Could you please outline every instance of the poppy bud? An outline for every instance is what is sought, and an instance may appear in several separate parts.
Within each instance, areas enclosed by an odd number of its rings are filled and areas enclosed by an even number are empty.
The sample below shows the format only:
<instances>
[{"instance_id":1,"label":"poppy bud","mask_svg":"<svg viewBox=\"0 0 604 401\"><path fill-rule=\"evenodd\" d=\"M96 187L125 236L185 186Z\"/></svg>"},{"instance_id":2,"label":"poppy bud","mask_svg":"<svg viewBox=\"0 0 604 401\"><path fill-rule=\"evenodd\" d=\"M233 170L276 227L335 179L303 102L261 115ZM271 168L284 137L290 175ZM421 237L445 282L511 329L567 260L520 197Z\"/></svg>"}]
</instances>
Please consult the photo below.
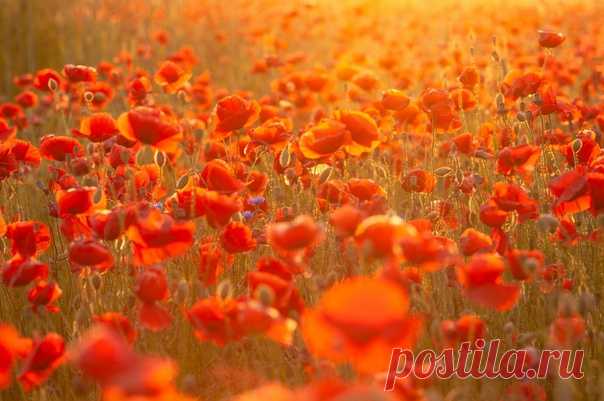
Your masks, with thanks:
<instances>
[{"instance_id":1,"label":"poppy bud","mask_svg":"<svg viewBox=\"0 0 604 401\"><path fill-rule=\"evenodd\" d=\"M190 374L188 374L183 377L182 384L182 389L185 393L193 395L194 394L198 391L198 384L197 380L194 375Z\"/></svg>"},{"instance_id":2,"label":"poppy bud","mask_svg":"<svg viewBox=\"0 0 604 401\"><path fill-rule=\"evenodd\" d=\"M85 327L88 323L90 318L90 314L88 309L84 306L83 305L77 310L75 318L76 323L76 327Z\"/></svg>"},{"instance_id":3,"label":"poppy bud","mask_svg":"<svg viewBox=\"0 0 604 401\"><path fill-rule=\"evenodd\" d=\"M329 167L326 168L326 169L322 171L319 177L319 184L323 184L328 181L331 176L333 172L333 168Z\"/></svg>"},{"instance_id":4,"label":"poppy bud","mask_svg":"<svg viewBox=\"0 0 604 401\"><path fill-rule=\"evenodd\" d=\"M189 289L187 281L183 278L178 284L175 294L175 300L177 304L183 304L186 300L188 295Z\"/></svg>"},{"instance_id":5,"label":"poppy bud","mask_svg":"<svg viewBox=\"0 0 604 401\"><path fill-rule=\"evenodd\" d=\"M279 163L282 168L286 168L290 164L291 160L291 154L289 148L289 146L287 146L281 151L279 159Z\"/></svg>"},{"instance_id":6,"label":"poppy bud","mask_svg":"<svg viewBox=\"0 0 604 401\"><path fill-rule=\"evenodd\" d=\"M86 91L83 96L85 102L89 104L93 102L94 98L94 93L90 92L91 91Z\"/></svg>"},{"instance_id":7,"label":"poppy bud","mask_svg":"<svg viewBox=\"0 0 604 401\"><path fill-rule=\"evenodd\" d=\"M161 168L163 168L166 162L166 157L164 153L158 150L155 154L154 157L154 161L157 166Z\"/></svg>"},{"instance_id":8,"label":"poppy bud","mask_svg":"<svg viewBox=\"0 0 604 401\"><path fill-rule=\"evenodd\" d=\"M506 335L510 335L510 336L514 333L515 329L515 326L513 322L509 321L507 322L506 322L503 328L504 331Z\"/></svg>"},{"instance_id":9,"label":"poppy bud","mask_svg":"<svg viewBox=\"0 0 604 401\"><path fill-rule=\"evenodd\" d=\"M537 221L537 225L538 229L544 232L549 233L554 233L558 227L559 223L558 219L554 216L550 214L542 214Z\"/></svg>"},{"instance_id":10,"label":"poppy bud","mask_svg":"<svg viewBox=\"0 0 604 401\"><path fill-rule=\"evenodd\" d=\"M176 187L178 190L182 189L187 185L189 180L189 176L186 174L182 176L177 180Z\"/></svg>"},{"instance_id":11,"label":"poppy bud","mask_svg":"<svg viewBox=\"0 0 604 401\"><path fill-rule=\"evenodd\" d=\"M434 175L440 178L443 178L449 176L452 172L453 171L452 168L444 166L444 167L437 168L434 172Z\"/></svg>"},{"instance_id":12,"label":"poppy bud","mask_svg":"<svg viewBox=\"0 0 604 401\"><path fill-rule=\"evenodd\" d=\"M121 161L125 164L129 162L131 155L129 151L127 150L122 150L119 154Z\"/></svg>"},{"instance_id":13,"label":"poppy bud","mask_svg":"<svg viewBox=\"0 0 604 401\"><path fill-rule=\"evenodd\" d=\"M94 289L98 290L101 288L102 282L101 276L98 274L94 274L91 278L91 282Z\"/></svg>"},{"instance_id":14,"label":"poppy bud","mask_svg":"<svg viewBox=\"0 0 604 401\"><path fill-rule=\"evenodd\" d=\"M560 298L558 306L558 313L560 317L570 317L575 314L577 308L575 300L572 296L565 294Z\"/></svg>"},{"instance_id":15,"label":"poppy bud","mask_svg":"<svg viewBox=\"0 0 604 401\"><path fill-rule=\"evenodd\" d=\"M223 300L226 300L232 298L233 294L233 287L230 281L228 280L222 280L218 285L216 289L216 293L217 297Z\"/></svg>"},{"instance_id":16,"label":"poppy bud","mask_svg":"<svg viewBox=\"0 0 604 401\"><path fill-rule=\"evenodd\" d=\"M264 284L260 284L257 288L255 292L254 297L265 307L270 307L273 303L275 299L275 295L273 290L269 286Z\"/></svg>"},{"instance_id":17,"label":"poppy bud","mask_svg":"<svg viewBox=\"0 0 604 401\"><path fill-rule=\"evenodd\" d=\"M582 141L579 139L575 139L572 143L571 145L572 149L575 153L578 153L581 149L583 145Z\"/></svg>"},{"instance_id":18,"label":"poppy bud","mask_svg":"<svg viewBox=\"0 0 604 401\"><path fill-rule=\"evenodd\" d=\"M58 90L59 86L58 82L53 78L50 78L48 81L48 87L51 92L54 92Z\"/></svg>"},{"instance_id":19,"label":"poppy bud","mask_svg":"<svg viewBox=\"0 0 604 401\"><path fill-rule=\"evenodd\" d=\"M591 292L586 292L582 294L581 295L579 299L579 310L584 317L587 314L595 310L595 309L597 305L596 300L594 296Z\"/></svg>"}]
</instances>

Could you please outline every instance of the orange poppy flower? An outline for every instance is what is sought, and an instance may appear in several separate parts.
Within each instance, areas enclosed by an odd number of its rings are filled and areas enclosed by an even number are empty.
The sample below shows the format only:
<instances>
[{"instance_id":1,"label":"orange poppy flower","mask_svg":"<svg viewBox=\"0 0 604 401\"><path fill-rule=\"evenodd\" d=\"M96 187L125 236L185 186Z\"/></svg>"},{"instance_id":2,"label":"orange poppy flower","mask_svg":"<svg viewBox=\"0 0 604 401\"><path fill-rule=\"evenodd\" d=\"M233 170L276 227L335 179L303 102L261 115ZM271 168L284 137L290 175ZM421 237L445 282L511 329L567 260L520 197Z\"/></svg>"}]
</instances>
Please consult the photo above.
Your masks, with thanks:
<instances>
[{"instance_id":1,"label":"orange poppy flower","mask_svg":"<svg viewBox=\"0 0 604 401\"><path fill-rule=\"evenodd\" d=\"M47 135L42 138L40 144L40 152L42 156L50 160L65 161L68 156L72 158L84 155L83 154L83 146L75 139L70 137L64 136Z\"/></svg>"},{"instance_id":2,"label":"orange poppy flower","mask_svg":"<svg viewBox=\"0 0 604 401\"><path fill-rule=\"evenodd\" d=\"M370 179L366 178L352 178L346 182L346 187L350 193L356 198L361 201L367 201L371 200L374 196L385 196L386 192L381 186L374 181Z\"/></svg>"},{"instance_id":3,"label":"orange poppy flower","mask_svg":"<svg viewBox=\"0 0 604 401\"><path fill-rule=\"evenodd\" d=\"M256 241L253 237L251 229L245 224L238 222L231 222L224 227L220 237L221 245L229 254L247 252L256 248Z\"/></svg>"},{"instance_id":4,"label":"orange poppy flower","mask_svg":"<svg viewBox=\"0 0 604 401\"><path fill-rule=\"evenodd\" d=\"M160 266L152 266L144 269L137 274L134 291L138 299L142 301L139 311L139 320L143 327L153 331L160 331L170 326L172 322L172 317L168 311L158 302L167 299L169 295L167 276L164 268Z\"/></svg>"},{"instance_id":5,"label":"orange poppy flower","mask_svg":"<svg viewBox=\"0 0 604 401\"><path fill-rule=\"evenodd\" d=\"M126 139L143 143L170 154L174 154L178 152L179 145L183 137L182 129L173 119L164 114L161 110L147 107L139 106L125 113L121 114L117 121L120 132Z\"/></svg>"},{"instance_id":6,"label":"orange poppy flower","mask_svg":"<svg viewBox=\"0 0 604 401\"><path fill-rule=\"evenodd\" d=\"M209 286L217 284L219 278L225 270L231 266L234 260L234 256L231 254L225 253L222 247L219 246L215 243L208 240L202 242L199 248L199 252L198 279L204 284Z\"/></svg>"},{"instance_id":7,"label":"orange poppy flower","mask_svg":"<svg viewBox=\"0 0 604 401\"><path fill-rule=\"evenodd\" d=\"M589 209L591 204L590 187L588 184L588 176L583 168L578 168L564 173L550 181L549 188L555 199L553 206L553 211L559 216L565 216L587 210Z\"/></svg>"},{"instance_id":8,"label":"orange poppy flower","mask_svg":"<svg viewBox=\"0 0 604 401\"><path fill-rule=\"evenodd\" d=\"M357 227L366 216L362 211L350 205L344 205L334 210L330 215L329 221L335 230L336 236L341 238L353 236Z\"/></svg>"},{"instance_id":9,"label":"orange poppy flower","mask_svg":"<svg viewBox=\"0 0 604 401\"><path fill-rule=\"evenodd\" d=\"M491 237L473 228L467 228L462 234L459 241L462 254L465 256L470 256L478 252L492 251L493 242Z\"/></svg>"},{"instance_id":10,"label":"orange poppy flower","mask_svg":"<svg viewBox=\"0 0 604 401\"><path fill-rule=\"evenodd\" d=\"M384 109L394 111L401 111L405 109L410 103L410 99L401 91L397 89L389 89L382 94L381 104Z\"/></svg>"},{"instance_id":11,"label":"orange poppy flower","mask_svg":"<svg viewBox=\"0 0 604 401\"><path fill-rule=\"evenodd\" d=\"M169 94L175 93L180 89L188 82L192 75L192 73L173 61L167 60L161 64L154 77L155 83L162 87L164 91Z\"/></svg>"},{"instance_id":12,"label":"orange poppy flower","mask_svg":"<svg viewBox=\"0 0 604 401\"><path fill-rule=\"evenodd\" d=\"M116 312L108 312L93 316L93 322L111 330L120 335L130 344L134 343L137 337L137 332L128 318L120 313Z\"/></svg>"},{"instance_id":13,"label":"orange poppy flower","mask_svg":"<svg viewBox=\"0 0 604 401\"><path fill-rule=\"evenodd\" d=\"M538 215L538 204L534 199L530 198L526 192L519 186L514 184L509 184L502 182L498 182L494 184L493 190L494 194L492 198L500 209L508 212L513 211L518 212L520 223L530 219L535 219Z\"/></svg>"},{"instance_id":14,"label":"orange poppy flower","mask_svg":"<svg viewBox=\"0 0 604 401\"><path fill-rule=\"evenodd\" d=\"M478 147L478 141L475 140L472 133L468 132L457 135L452 140L456 150L461 153L469 156L473 155Z\"/></svg>"},{"instance_id":15,"label":"orange poppy flower","mask_svg":"<svg viewBox=\"0 0 604 401\"><path fill-rule=\"evenodd\" d=\"M436 180L433 174L432 174L427 171L419 169L414 169L405 176L402 181L402 188L409 192L430 193L434 188L436 184Z\"/></svg>"},{"instance_id":16,"label":"orange poppy flower","mask_svg":"<svg viewBox=\"0 0 604 401\"><path fill-rule=\"evenodd\" d=\"M484 204L480 207L479 216L481 221L485 224L491 227L501 227L506 221L508 216L508 212L504 210L500 209L496 202L491 199Z\"/></svg>"},{"instance_id":17,"label":"orange poppy flower","mask_svg":"<svg viewBox=\"0 0 604 401\"><path fill-rule=\"evenodd\" d=\"M64 216L90 213L94 210L102 207L104 200L104 196L99 202L95 202L95 198L101 190L93 187L81 187L79 188L73 188L66 190L59 190L56 194L56 198L59 212L59 216ZM101 191L101 197L103 195Z\"/></svg>"},{"instance_id":18,"label":"orange poppy flower","mask_svg":"<svg viewBox=\"0 0 604 401\"><path fill-rule=\"evenodd\" d=\"M105 141L119 133L117 125L115 121L111 115L107 113L95 113L87 117L84 117L81 122L79 131L74 130L74 134L85 137L91 141L96 143Z\"/></svg>"},{"instance_id":19,"label":"orange poppy flower","mask_svg":"<svg viewBox=\"0 0 604 401\"><path fill-rule=\"evenodd\" d=\"M0 390L3 390L9 387L11 379L11 370L15 360L24 358L29 354L32 347L32 341L29 339L21 337L17 331L11 326L4 324L0 324Z\"/></svg>"},{"instance_id":20,"label":"orange poppy flower","mask_svg":"<svg viewBox=\"0 0 604 401\"><path fill-rule=\"evenodd\" d=\"M450 92L450 97L457 111L458 110L468 111L475 108L477 104L477 101L474 95L470 90L461 88L459 89L455 89Z\"/></svg>"},{"instance_id":21,"label":"orange poppy flower","mask_svg":"<svg viewBox=\"0 0 604 401\"><path fill-rule=\"evenodd\" d=\"M344 124L334 120L324 119L316 125L312 127L301 135L299 141L299 148L305 158L310 159L317 159L328 156L334 153L344 146L350 143L351 139L351 135Z\"/></svg>"},{"instance_id":22,"label":"orange poppy flower","mask_svg":"<svg viewBox=\"0 0 604 401\"><path fill-rule=\"evenodd\" d=\"M501 86L501 90L504 95L511 100L515 100L521 97L525 97L529 95L537 92L543 81L543 79L541 75L535 72L529 72L524 74L517 70L511 70L506 76Z\"/></svg>"},{"instance_id":23,"label":"orange poppy flower","mask_svg":"<svg viewBox=\"0 0 604 401\"><path fill-rule=\"evenodd\" d=\"M457 277L464 289L464 294L472 301L480 305L500 311L506 311L514 307L517 302L520 295L520 289L517 285L504 283L502 279L502 275L505 269L503 259L497 254L480 253L473 256L468 263L463 265L457 269Z\"/></svg>"},{"instance_id":24,"label":"orange poppy flower","mask_svg":"<svg viewBox=\"0 0 604 401\"><path fill-rule=\"evenodd\" d=\"M580 315L575 312L567 316L559 316L554 320L550 326L549 335L550 340L553 345L563 348L571 348L575 344L585 338L586 334L586 322Z\"/></svg>"},{"instance_id":25,"label":"orange poppy flower","mask_svg":"<svg viewBox=\"0 0 604 401\"><path fill-rule=\"evenodd\" d=\"M380 133L376 123L371 116L363 112L357 111L340 111L335 114L335 118L344 125L349 132L352 143L345 146L345 150L350 154L355 156L375 149L380 142Z\"/></svg>"},{"instance_id":26,"label":"orange poppy flower","mask_svg":"<svg viewBox=\"0 0 604 401\"><path fill-rule=\"evenodd\" d=\"M375 373L387 370L392 349L396 347L411 348L419 337L422 321L418 316L409 315L409 298L407 292L401 287L386 280L361 277L357 277L337 284L324 293L319 302L314 308L305 310L301 324L302 334L309 349L314 355L336 362L349 362L359 371L365 373Z\"/></svg>"},{"instance_id":27,"label":"orange poppy flower","mask_svg":"<svg viewBox=\"0 0 604 401\"><path fill-rule=\"evenodd\" d=\"M457 347L460 342L470 341L473 342L477 339L483 339L486 334L486 324L479 316L470 314L461 316L457 321L447 320L442 321L440 326L441 332L444 342L443 346L450 347Z\"/></svg>"},{"instance_id":28,"label":"orange poppy flower","mask_svg":"<svg viewBox=\"0 0 604 401\"><path fill-rule=\"evenodd\" d=\"M247 274L247 280L251 294L262 301L262 295L258 293L264 289L270 289L270 305L267 305L279 310L282 315L287 316L291 310L302 314L304 307L304 302L300 295L298 290L292 281L283 278L277 275L268 272L254 271Z\"/></svg>"},{"instance_id":29,"label":"orange poppy flower","mask_svg":"<svg viewBox=\"0 0 604 401\"><path fill-rule=\"evenodd\" d=\"M254 141L271 146L278 150L282 149L291 135L292 127L292 121L289 119L275 117L264 121L261 126L255 128L249 131L249 135Z\"/></svg>"},{"instance_id":30,"label":"orange poppy flower","mask_svg":"<svg viewBox=\"0 0 604 401\"><path fill-rule=\"evenodd\" d=\"M384 215L376 215L364 219L357 227L355 233L355 240L360 249L366 256L379 257L401 256L401 240L408 235L416 235L417 231L412 225L404 223L401 219L395 216L391 217Z\"/></svg>"},{"instance_id":31,"label":"orange poppy flower","mask_svg":"<svg viewBox=\"0 0 604 401\"><path fill-rule=\"evenodd\" d=\"M473 89L478 83L480 79L479 73L476 67L472 66L468 66L463 69L458 77L458 79L466 89Z\"/></svg>"},{"instance_id":32,"label":"orange poppy flower","mask_svg":"<svg viewBox=\"0 0 604 401\"><path fill-rule=\"evenodd\" d=\"M176 367L173 362L167 359L142 356L135 353L123 337L102 325L98 324L84 334L72 351L70 358L74 364L86 377L94 380L100 384L104 394L103 399L110 399L114 396L119 397L114 399L147 399L151 396L155 399L161 399L165 395L167 399L181 400L173 394L172 382L176 375Z\"/></svg>"},{"instance_id":33,"label":"orange poppy flower","mask_svg":"<svg viewBox=\"0 0 604 401\"><path fill-rule=\"evenodd\" d=\"M291 344L293 332L297 326L293 320L281 317L277 310L265 307L255 301L244 299L221 299L214 296L197 301L186 313L188 319L194 328L196 337L201 341L210 341L221 347L230 342L238 341L252 334L262 334L273 340L286 345Z\"/></svg>"},{"instance_id":34,"label":"orange poppy flower","mask_svg":"<svg viewBox=\"0 0 604 401\"><path fill-rule=\"evenodd\" d=\"M516 173L522 177L526 183L530 184L532 181L532 176L535 169L535 166L539 158L541 151L539 146L524 145L520 145L515 147L504 147L499 153L497 161L497 172L504 175L512 175Z\"/></svg>"},{"instance_id":35,"label":"orange poppy flower","mask_svg":"<svg viewBox=\"0 0 604 401\"><path fill-rule=\"evenodd\" d=\"M322 239L322 230L315 222L312 217L305 215L301 215L289 222L285 222L273 223L267 226L266 230L267 240L275 251L285 254L300 252L313 247Z\"/></svg>"},{"instance_id":36,"label":"orange poppy flower","mask_svg":"<svg viewBox=\"0 0 604 401\"><path fill-rule=\"evenodd\" d=\"M529 251L525 250L514 249L506 253L507 259L511 273L518 280L527 280L531 278L536 271L543 269L544 261L544 256L542 252L538 250Z\"/></svg>"},{"instance_id":37,"label":"orange poppy flower","mask_svg":"<svg viewBox=\"0 0 604 401\"><path fill-rule=\"evenodd\" d=\"M207 163L199 175L199 185L210 190L225 194L232 194L241 190L244 185L236 176L232 168L224 160L216 159Z\"/></svg>"},{"instance_id":38,"label":"orange poppy flower","mask_svg":"<svg viewBox=\"0 0 604 401\"><path fill-rule=\"evenodd\" d=\"M25 359L24 365L17 379L22 385L25 391L28 392L44 383L48 378L65 360L65 341L58 333L48 333L43 338L34 341L32 348L29 354Z\"/></svg>"},{"instance_id":39,"label":"orange poppy flower","mask_svg":"<svg viewBox=\"0 0 604 401\"><path fill-rule=\"evenodd\" d=\"M223 136L233 131L252 125L258 118L260 111L260 105L255 101L247 100L237 95L232 95L224 97L218 101L215 112L217 123L214 133L219 136Z\"/></svg>"},{"instance_id":40,"label":"orange poppy flower","mask_svg":"<svg viewBox=\"0 0 604 401\"><path fill-rule=\"evenodd\" d=\"M162 213L158 210L153 208L142 208L136 212L136 215L126 231L128 238L133 242L134 254L133 261L135 265L150 265L159 263L171 257L177 256L185 252L193 243L194 224L191 222L176 222L171 216Z\"/></svg>"}]
</instances>

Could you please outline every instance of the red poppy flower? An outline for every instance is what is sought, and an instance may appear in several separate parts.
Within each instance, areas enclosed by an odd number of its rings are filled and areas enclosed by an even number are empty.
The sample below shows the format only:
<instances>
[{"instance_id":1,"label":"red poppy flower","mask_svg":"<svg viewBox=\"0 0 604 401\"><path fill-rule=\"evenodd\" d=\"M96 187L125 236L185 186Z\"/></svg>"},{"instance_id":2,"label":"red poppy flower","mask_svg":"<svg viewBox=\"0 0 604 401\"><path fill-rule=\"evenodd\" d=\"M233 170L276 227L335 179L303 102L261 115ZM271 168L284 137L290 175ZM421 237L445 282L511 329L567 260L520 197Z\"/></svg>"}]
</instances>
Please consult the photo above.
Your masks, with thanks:
<instances>
[{"instance_id":1,"label":"red poppy flower","mask_svg":"<svg viewBox=\"0 0 604 401\"><path fill-rule=\"evenodd\" d=\"M179 144L182 140L183 136L181 127L171 118L164 114L158 109L140 106L120 115L118 119L118 127L122 135L128 140L141 142L164 152L174 154L178 152Z\"/></svg>"},{"instance_id":2,"label":"red poppy flower","mask_svg":"<svg viewBox=\"0 0 604 401\"><path fill-rule=\"evenodd\" d=\"M69 81L73 83L82 82L92 82L96 81L97 72L95 68L89 66L68 64L63 67L63 74Z\"/></svg>"},{"instance_id":3,"label":"red poppy flower","mask_svg":"<svg viewBox=\"0 0 604 401\"><path fill-rule=\"evenodd\" d=\"M421 318L409 314L409 298L407 292L401 287L386 280L358 277L340 283L329 289L322 297L317 306L312 309L307 309L302 318L302 333L309 350L316 356L326 358L335 362L350 362L358 371L368 373L382 372L388 365L392 348L396 347L411 348L419 337L422 323Z\"/></svg>"},{"instance_id":4,"label":"red poppy flower","mask_svg":"<svg viewBox=\"0 0 604 401\"><path fill-rule=\"evenodd\" d=\"M122 336L130 344L134 343L137 337L137 332L128 318L120 313L116 312L107 312L102 314L93 316L93 321L109 329Z\"/></svg>"},{"instance_id":5,"label":"red poppy flower","mask_svg":"<svg viewBox=\"0 0 604 401\"><path fill-rule=\"evenodd\" d=\"M51 69L42 69L37 72L34 78L33 83L35 88L41 91L50 92L56 90L60 88L62 84L62 80L59 74L55 71Z\"/></svg>"},{"instance_id":6,"label":"red poppy flower","mask_svg":"<svg viewBox=\"0 0 604 401\"><path fill-rule=\"evenodd\" d=\"M465 256L470 256L478 252L483 251L488 251L492 250L493 242L490 236L480 232L473 228L467 228L462 234L459 241L462 254Z\"/></svg>"},{"instance_id":7,"label":"red poppy flower","mask_svg":"<svg viewBox=\"0 0 604 401\"><path fill-rule=\"evenodd\" d=\"M352 155L358 155L373 150L380 142L380 133L376 123L371 116L363 112L355 111L338 111L335 116L337 120L343 124L350 133L350 137L353 142L345 147L346 151Z\"/></svg>"},{"instance_id":8,"label":"red poppy flower","mask_svg":"<svg viewBox=\"0 0 604 401\"><path fill-rule=\"evenodd\" d=\"M542 252L538 250L529 251L525 250L513 249L507 253L506 257L512 274L517 280L527 280L532 277L535 272L542 269L544 264L544 256Z\"/></svg>"},{"instance_id":9,"label":"red poppy flower","mask_svg":"<svg viewBox=\"0 0 604 401\"><path fill-rule=\"evenodd\" d=\"M103 205L104 197L99 202L95 202L95 198L100 190L93 187L81 187L79 188L73 188L66 190L57 191L56 196L59 212L59 216L63 216L91 213L96 208Z\"/></svg>"},{"instance_id":10,"label":"red poppy flower","mask_svg":"<svg viewBox=\"0 0 604 401\"><path fill-rule=\"evenodd\" d=\"M232 168L223 160L216 159L207 163L199 176L199 183L201 186L220 193L231 194L237 192L242 189L244 185L236 176Z\"/></svg>"},{"instance_id":11,"label":"red poppy flower","mask_svg":"<svg viewBox=\"0 0 604 401\"><path fill-rule=\"evenodd\" d=\"M535 167L540 155L541 151L539 146L524 145L520 145L515 147L504 147L499 153L497 161L497 172L504 175L512 175L516 173L522 177L526 183L530 184L532 182L532 178Z\"/></svg>"},{"instance_id":12,"label":"red poppy flower","mask_svg":"<svg viewBox=\"0 0 604 401\"><path fill-rule=\"evenodd\" d=\"M21 337L17 331L11 326L3 324L0 324L0 390L4 390L10 385L11 377L11 370L14 363L17 359L25 358L30 352L32 345L32 341L29 339Z\"/></svg>"},{"instance_id":13,"label":"red poppy flower","mask_svg":"<svg viewBox=\"0 0 604 401\"><path fill-rule=\"evenodd\" d=\"M90 239L82 239L70 242L68 254L70 263L77 266L79 268L84 267L88 267L95 271L103 272L113 267L114 261L113 255L110 250L106 248L103 244L96 240Z\"/></svg>"},{"instance_id":14,"label":"red poppy flower","mask_svg":"<svg viewBox=\"0 0 604 401\"><path fill-rule=\"evenodd\" d=\"M47 278L48 274L48 265L31 257L24 257L18 254L7 261L2 267L2 280L6 286L11 287L25 286L28 285L35 280L43 280Z\"/></svg>"},{"instance_id":15,"label":"red poppy flower","mask_svg":"<svg viewBox=\"0 0 604 401\"><path fill-rule=\"evenodd\" d=\"M135 353L123 337L102 325L96 325L82 336L72 353L71 360L81 370L85 377L92 379L100 384L104 394L103 399L146 398L150 397L158 399L181 399L173 390L172 382L176 374L176 368L173 362L167 359L142 356Z\"/></svg>"},{"instance_id":16,"label":"red poppy flower","mask_svg":"<svg viewBox=\"0 0 604 401\"><path fill-rule=\"evenodd\" d=\"M493 190L494 194L492 198L500 209L508 212L511 211L516 211L519 216L520 222L536 218L538 214L538 205L536 201L528 196L528 195L521 187L514 184L507 184L503 182L498 182L494 184Z\"/></svg>"},{"instance_id":17,"label":"red poppy flower","mask_svg":"<svg viewBox=\"0 0 604 401\"><path fill-rule=\"evenodd\" d=\"M329 222L334 228L337 236L341 238L348 237L354 235L357 227L366 216L362 211L350 205L345 205L331 212Z\"/></svg>"},{"instance_id":18,"label":"red poppy flower","mask_svg":"<svg viewBox=\"0 0 604 401\"><path fill-rule=\"evenodd\" d=\"M480 305L500 311L505 311L514 307L517 302L520 295L520 289L517 285L504 283L502 277L505 267L502 258L496 254L481 253L473 256L468 263L462 266L457 269L457 277L464 289L464 294L472 301Z\"/></svg>"},{"instance_id":19,"label":"red poppy flower","mask_svg":"<svg viewBox=\"0 0 604 401\"><path fill-rule=\"evenodd\" d=\"M11 240L11 250L13 254L19 254L24 257L39 255L49 247L51 239L48 227L43 223L35 221L20 221L7 225L6 230L6 237Z\"/></svg>"},{"instance_id":20,"label":"red poppy flower","mask_svg":"<svg viewBox=\"0 0 604 401\"><path fill-rule=\"evenodd\" d=\"M117 125L115 121L111 115L107 113L95 113L87 117L84 117L81 122L79 131L74 130L74 134L88 138L92 142L96 143L105 141L119 133Z\"/></svg>"},{"instance_id":21,"label":"red poppy flower","mask_svg":"<svg viewBox=\"0 0 604 401\"><path fill-rule=\"evenodd\" d=\"M245 224L238 222L231 222L224 227L220 237L220 244L229 254L247 252L256 248L256 240L253 238L251 229Z\"/></svg>"},{"instance_id":22,"label":"red poppy flower","mask_svg":"<svg viewBox=\"0 0 604 401\"><path fill-rule=\"evenodd\" d=\"M247 274L247 279L251 294L252 294L262 302L269 301L269 306L279 310L282 315L287 316L291 310L302 314L304 307L304 302L301 297L298 290L292 281L287 280L277 275L267 272L255 271ZM261 299L264 295L261 293L264 289L270 293L267 300Z\"/></svg>"},{"instance_id":23,"label":"red poppy flower","mask_svg":"<svg viewBox=\"0 0 604 401\"><path fill-rule=\"evenodd\" d=\"M173 61L168 60L163 62L155 74L154 79L156 83L162 87L165 92L170 94L175 93L180 89L188 82L192 75L192 73Z\"/></svg>"},{"instance_id":24,"label":"red poppy flower","mask_svg":"<svg viewBox=\"0 0 604 401\"><path fill-rule=\"evenodd\" d=\"M201 341L210 341L219 346L223 346L228 343L239 340L253 334L262 334L271 339L285 345L291 344L296 324L293 320L282 317L277 310L265 307L258 302L244 298L236 300L232 299L220 299L216 297L210 297L197 301L187 312L187 317L194 329L196 337Z\"/></svg>"},{"instance_id":25,"label":"red poppy flower","mask_svg":"<svg viewBox=\"0 0 604 401\"><path fill-rule=\"evenodd\" d=\"M314 247L322 238L322 230L314 221L310 216L304 215L300 215L290 222L283 222L270 224L267 228L267 242L278 252L284 253L297 252Z\"/></svg>"},{"instance_id":26,"label":"red poppy flower","mask_svg":"<svg viewBox=\"0 0 604 401\"><path fill-rule=\"evenodd\" d=\"M21 383L25 391L28 392L44 383L48 378L65 360L65 343L63 338L57 333L49 333L41 339L34 341L32 349L28 356L26 357L24 365L18 377L19 382Z\"/></svg>"},{"instance_id":27,"label":"red poppy flower","mask_svg":"<svg viewBox=\"0 0 604 401\"><path fill-rule=\"evenodd\" d=\"M75 139L70 137L64 136L46 135L41 139L40 146L40 152L42 156L50 160L65 161L68 156L72 158L84 155L83 154L83 148L79 142Z\"/></svg>"},{"instance_id":28,"label":"red poppy flower","mask_svg":"<svg viewBox=\"0 0 604 401\"><path fill-rule=\"evenodd\" d=\"M389 89L382 94L381 104L384 109L394 111L400 111L405 109L410 103L410 99L401 91L397 89Z\"/></svg>"},{"instance_id":29,"label":"red poppy flower","mask_svg":"<svg viewBox=\"0 0 604 401\"><path fill-rule=\"evenodd\" d=\"M38 281L34 287L28 292L28 299L32 306L33 311L36 312L41 306L45 307L48 312L55 313L60 309L54 304L62 294L62 291L57 283L54 282Z\"/></svg>"},{"instance_id":30,"label":"red poppy flower","mask_svg":"<svg viewBox=\"0 0 604 401\"><path fill-rule=\"evenodd\" d=\"M138 299L142 301L139 311L139 319L142 325L146 328L153 331L159 331L169 327L172 321L172 317L168 311L158 303L168 298L169 294L167 278L165 270L159 266L144 268L137 276L135 287L135 293Z\"/></svg>"},{"instance_id":31,"label":"red poppy flower","mask_svg":"<svg viewBox=\"0 0 604 401\"><path fill-rule=\"evenodd\" d=\"M547 48L553 48L559 46L565 40L565 36L562 33L549 30L538 30L538 36L539 46Z\"/></svg>"},{"instance_id":32,"label":"red poppy flower","mask_svg":"<svg viewBox=\"0 0 604 401\"><path fill-rule=\"evenodd\" d=\"M177 256L185 252L190 247L193 242L194 225L190 222L176 222L171 216L162 213L158 210L153 208L147 208L138 210L127 231L128 238L133 242L134 250L134 257L133 262L137 265L150 265L159 263L171 257Z\"/></svg>"},{"instance_id":33,"label":"red poppy flower","mask_svg":"<svg viewBox=\"0 0 604 401\"><path fill-rule=\"evenodd\" d=\"M218 101L215 112L217 122L215 132L220 135L224 135L241 128L248 127L254 123L257 119L260 111L260 107L258 103L254 101L247 100L237 95L232 95L224 97Z\"/></svg>"},{"instance_id":34,"label":"red poppy flower","mask_svg":"<svg viewBox=\"0 0 604 401\"><path fill-rule=\"evenodd\" d=\"M433 174L427 171L419 169L414 169L405 176L402 181L402 188L409 192L414 192L427 193L432 192L436 184L436 180Z\"/></svg>"},{"instance_id":35,"label":"red poppy flower","mask_svg":"<svg viewBox=\"0 0 604 401\"><path fill-rule=\"evenodd\" d=\"M337 151L342 147L350 143L351 139L351 135L344 124L334 120L323 120L302 134L299 140L299 148L305 158L310 159L318 159L324 157L329 156Z\"/></svg>"}]
</instances>

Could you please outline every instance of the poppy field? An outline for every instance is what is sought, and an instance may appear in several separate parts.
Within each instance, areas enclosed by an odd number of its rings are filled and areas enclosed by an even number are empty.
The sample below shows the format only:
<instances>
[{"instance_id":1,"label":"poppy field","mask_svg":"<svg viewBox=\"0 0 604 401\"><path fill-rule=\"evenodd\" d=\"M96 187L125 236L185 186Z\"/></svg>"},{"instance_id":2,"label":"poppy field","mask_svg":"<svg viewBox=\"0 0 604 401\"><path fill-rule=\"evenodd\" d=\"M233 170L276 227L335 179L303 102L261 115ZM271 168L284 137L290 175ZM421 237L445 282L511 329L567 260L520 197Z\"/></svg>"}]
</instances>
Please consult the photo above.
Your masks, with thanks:
<instances>
[{"instance_id":1,"label":"poppy field","mask_svg":"<svg viewBox=\"0 0 604 401\"><path fill-rule=\"evenodd\" d=\"M100 401L541 401L604 400L604 27L604 3L597 0L435 1L403 0L229 0L3 0L0 4L0 401ZM465 374L431 375L426 358L393 360L405 351L432 350L435 356L463 346L474 356ZM487 347L496 343L501 350L521 350L512 375L484 375ZM539 363L544 355L556 355L547 366Z\"/></svg>"}]
</instances>

